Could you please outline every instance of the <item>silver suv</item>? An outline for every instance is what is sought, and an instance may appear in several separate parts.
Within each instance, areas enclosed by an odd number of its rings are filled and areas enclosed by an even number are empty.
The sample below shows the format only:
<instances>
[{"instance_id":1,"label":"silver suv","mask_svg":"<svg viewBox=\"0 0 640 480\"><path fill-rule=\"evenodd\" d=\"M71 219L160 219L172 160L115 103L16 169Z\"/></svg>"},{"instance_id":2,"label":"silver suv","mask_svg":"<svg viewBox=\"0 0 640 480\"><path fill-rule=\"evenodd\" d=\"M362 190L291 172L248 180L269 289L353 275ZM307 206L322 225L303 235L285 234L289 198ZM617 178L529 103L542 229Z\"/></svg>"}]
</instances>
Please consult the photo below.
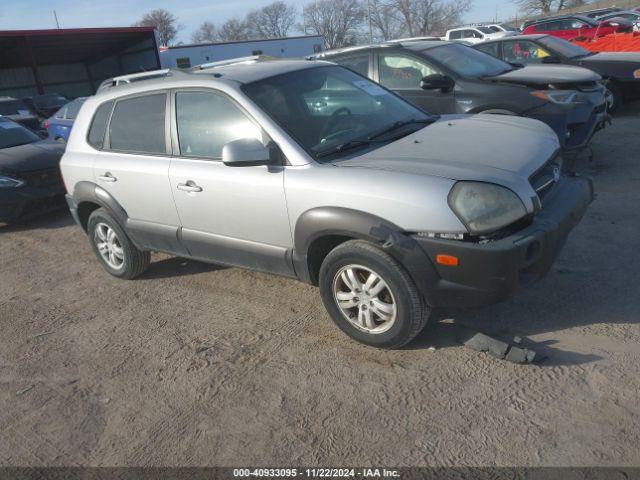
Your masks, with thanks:
<instances>
[{"instance_id":1,"label":"silver suv","mask_svg":"<svg viewBox=\"0 0 640 480\"><path fill-rule=\"evenodd\" d=\"M113 79L86 101L77 119L61 164L71 212L88 237L101 265L114 276L130 280L148 269L151 251L284 275L318 286L324 303L335 324L356 340L379 347L400 347L419 334L434 306L469 307L500 301L546 273L565 240L593 198L591 181L562 175L557 135L543 123L525 118L480 115L430 116L372 81L331 63L281 60L210 67L197 72L166 71Z\"/></svg>"}]
</instances>

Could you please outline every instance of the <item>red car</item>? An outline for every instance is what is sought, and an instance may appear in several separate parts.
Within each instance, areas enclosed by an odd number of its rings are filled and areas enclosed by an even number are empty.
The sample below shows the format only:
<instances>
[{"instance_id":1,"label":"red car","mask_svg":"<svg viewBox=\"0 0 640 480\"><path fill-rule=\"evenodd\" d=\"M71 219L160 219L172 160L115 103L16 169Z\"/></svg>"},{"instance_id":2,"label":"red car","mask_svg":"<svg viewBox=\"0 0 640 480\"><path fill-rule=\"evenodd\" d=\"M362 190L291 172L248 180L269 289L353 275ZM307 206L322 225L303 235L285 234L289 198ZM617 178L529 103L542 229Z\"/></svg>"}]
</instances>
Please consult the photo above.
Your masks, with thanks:
<instances>
[{"instance_id":1,"label":"red car","mask_svg":"<svg viewBox=\"0 0 640 480\"><path fill-rule=\"evenodd\" d=\"M601 22L585 16L573 15L542 19L528 26L523 32L523 34L546 34L556 36L568 40L579 38L591 39L615 33L623 33L633 31L633 23L618 18Z\"/></svg>"}]
</instances>

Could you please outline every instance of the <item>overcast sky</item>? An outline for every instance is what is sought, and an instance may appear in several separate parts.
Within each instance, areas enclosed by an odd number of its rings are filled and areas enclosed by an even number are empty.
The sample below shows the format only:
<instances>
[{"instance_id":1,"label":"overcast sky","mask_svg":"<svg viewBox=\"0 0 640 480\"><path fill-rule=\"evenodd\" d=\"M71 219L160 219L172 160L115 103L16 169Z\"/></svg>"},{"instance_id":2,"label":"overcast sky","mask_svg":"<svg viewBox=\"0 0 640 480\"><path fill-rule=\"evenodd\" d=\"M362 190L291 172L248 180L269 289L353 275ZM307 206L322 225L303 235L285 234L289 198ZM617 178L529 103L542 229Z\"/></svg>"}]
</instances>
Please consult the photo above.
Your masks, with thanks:
<instances>
[{"instance_id":1,"label":"overcast sky","mask_svg":"<svg viewBox=\"0 0 640 480\"><path fill-rule=\"evenodd\" d=\"M55 28L54 9L57 13L61 28L128 26L135 22L146 12L155 8L165 8L178 17L180 24L185 27L180 31L178 40L188 43L192 34L205 19L219 24L231 17L244 15L248 10L268 4L272 0L10 0L0 0L0 30L15 29L36 29ZM509 0L475 0L475 7L467 16L466 21L471 22L490 20L494 18L497 10L500 20L512 17L517 10ZM300 6L307 0L285 0L292 4Z\"/></svg>"}]
</instances>

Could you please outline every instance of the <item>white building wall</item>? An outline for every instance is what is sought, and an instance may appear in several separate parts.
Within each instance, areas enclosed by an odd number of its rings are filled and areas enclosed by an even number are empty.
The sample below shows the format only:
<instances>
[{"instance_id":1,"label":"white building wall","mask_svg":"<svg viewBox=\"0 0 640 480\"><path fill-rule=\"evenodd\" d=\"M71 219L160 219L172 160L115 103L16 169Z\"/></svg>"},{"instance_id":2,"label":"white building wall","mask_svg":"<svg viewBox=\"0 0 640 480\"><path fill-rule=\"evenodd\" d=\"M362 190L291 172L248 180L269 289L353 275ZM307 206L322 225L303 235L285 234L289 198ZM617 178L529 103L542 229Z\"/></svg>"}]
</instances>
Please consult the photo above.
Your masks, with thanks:
<instances>
[{"instance_id":1,"label":"white building wall","mask_svg":"<svg viewBox=\"0 0 640 480\"><path fill-rule=\"evenodd\" d=\"M191 67L205 63L255 55L259 54L281 58L304 57L324 50L324 38L320 36L312 36L308 37L295 37L279 39L251 41L232 43L204 44L172 47L165 51L160 51L160 60L163 68Z\"/></svg>"}]
</instances>

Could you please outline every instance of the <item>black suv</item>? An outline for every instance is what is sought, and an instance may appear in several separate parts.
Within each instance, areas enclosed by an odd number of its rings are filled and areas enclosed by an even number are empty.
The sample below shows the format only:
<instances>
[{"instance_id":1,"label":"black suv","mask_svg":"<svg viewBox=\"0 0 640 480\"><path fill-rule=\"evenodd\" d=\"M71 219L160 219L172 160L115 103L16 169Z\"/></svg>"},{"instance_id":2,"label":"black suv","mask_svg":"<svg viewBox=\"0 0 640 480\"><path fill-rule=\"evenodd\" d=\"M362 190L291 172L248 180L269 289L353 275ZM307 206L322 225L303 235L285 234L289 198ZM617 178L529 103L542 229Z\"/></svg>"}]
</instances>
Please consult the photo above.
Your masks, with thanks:
<instances>
[{"instance_id":1,"label":"black suv","mask_svg":"<svg viewBox=\"0 0 640 480\"><path fill-rule=\"evenodd\" d=\"M557 66L553 68L537 66L525 67L510 64L460 43L426 41L418 42L392 43L324 52L316 57L337 63L373 80L394 91L425 111L438 114L477 113L490 113L528 117L543 121L556 132L564 149L569 150L584 147L596 131L604 126L606 119L605 89L598 74L584 68Z\"/></svg>"},{"instance_id":2,"label":"black suv","mask_svg":"<svg viewBox=\"0 0 640 480\"><path fill-rule=\"evenodd\" d=\"M545 64L563 64L584 67L594 71L603 77L606 86L611 91L612 97L609 110L613 111L626 100L640 97L640 52L612 52L594 53L580 46L554 36L544 35L524 35L512 38L497 39L477 44L474 48L508 62L526 65Z\"/></svg>"},{"instance_id":3,"label":"black suv","mask_svg":"<svg viewBox=\"0 0 640 480\"><path fill-rule=\"evenodd\" d=\"M440 41L392 43L326 52L315 57L340 64L389 88L427 112L438 114L489 113L530 117L547 123L557 134L563 147L569 149L585 147L595 131L603 126L606 119L605 89L598 74L582 68L562 66L532 66L528 67L516 66L459 43Z\"/></svg>"}]
</instances>

